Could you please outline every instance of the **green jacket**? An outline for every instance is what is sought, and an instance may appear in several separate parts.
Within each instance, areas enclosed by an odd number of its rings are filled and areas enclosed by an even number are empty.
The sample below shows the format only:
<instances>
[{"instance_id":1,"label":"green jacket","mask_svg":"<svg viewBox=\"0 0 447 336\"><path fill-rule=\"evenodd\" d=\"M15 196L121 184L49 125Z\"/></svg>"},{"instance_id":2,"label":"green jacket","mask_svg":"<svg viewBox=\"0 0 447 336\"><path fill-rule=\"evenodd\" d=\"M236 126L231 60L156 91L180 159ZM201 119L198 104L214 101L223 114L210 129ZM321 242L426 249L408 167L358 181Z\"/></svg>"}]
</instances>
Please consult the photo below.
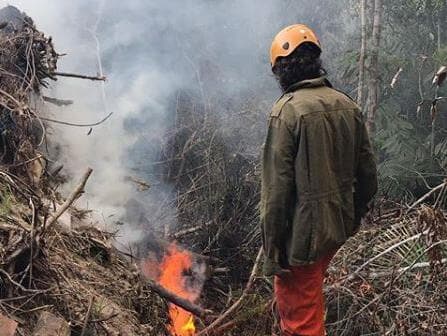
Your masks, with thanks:
<instances>
[{"instance_id":1,"label":"green jacket","mask_svg":"<svg viewBox=\"0 0 447 336\"><path fill-rule=\"evenodd\" d=\"M275 104L270 115L268 134L266 139L263 156L262 190L260 207L263 242L266 259L264 270L265 275L272 275L280 268L313 263L322 255L341 246L346 240L357 232L361 219L367 212L369 203L377 191L377 176L375 158L359 107L346 95L333 89L328 81L323 77L317 79L300 82L292 86Z\"/></svg>"}]
</instances>

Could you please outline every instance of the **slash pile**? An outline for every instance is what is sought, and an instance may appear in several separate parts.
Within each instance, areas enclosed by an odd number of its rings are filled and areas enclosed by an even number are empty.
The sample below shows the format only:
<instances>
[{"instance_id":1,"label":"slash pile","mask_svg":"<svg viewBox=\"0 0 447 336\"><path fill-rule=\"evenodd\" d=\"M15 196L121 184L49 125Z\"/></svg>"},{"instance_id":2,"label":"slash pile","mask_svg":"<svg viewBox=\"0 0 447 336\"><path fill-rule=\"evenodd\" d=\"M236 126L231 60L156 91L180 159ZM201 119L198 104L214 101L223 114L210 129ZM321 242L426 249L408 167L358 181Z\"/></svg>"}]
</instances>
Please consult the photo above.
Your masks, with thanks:
<instances>
[{"instance_id":1,"label":"slash pile","mask_svg":"<svg viewBox=\"0 0 447 336\"><path fill-rule=\"evenodd\" d=\"M447 228L447 213L445 209L447 183L442 183L438 200L430 205L407 206L395 204L382 213L378 213L373 220L373 226L361 232L340 250L331 270L327 288L329 333L336 335L359 335L377 333L385 335L445 335L447 331L445 320L447 312L446 282L447 278L446 258Z\"/></svg>"},{"instance_id":2,"label":"slash pile","mask_svg":"<svg viewBox=\"0 0 447 336\"><path fill-rule=\"evenodd\" d=\"M18 322L21 335L31 335L41 311L50 311L70 322L72 332L79 332L84 328L92 335L161 335L167 323L166 308L163 301L155 295L140 276L139 271L130 261L111 246L113 235L90 228L75 230L63 230L57 227L46 230L40 213L26 207L26 202L22 202L19 195L10 194L9 210L3 201L0 223L0 312Z\"/></svg>"},{"instance_id":3,"label":"slash pile","mask_svg":"<svg viewBox=\"0 0 447 336\"><path fill-rule=\"evenodd\" d=\"M60 169L55 169L48 164L42 146L46 141L45 119L40 112L45 101L56 101L42 96L41 88L47 86L50 80L55 80L58 56L50 39L37 30L31 18L10 6L0 10L0 315L18 322L17 335L33 335L39 315L43 312L50 312L68 322L72 335L163 335L167 321L165 304L145 283L134 263L112 246L113 234L86 227L75 230L59 225L61 215L68 216L69 220L88 225L85 211L77 210L71 205L81 194L91 170L76 191L65 201L56 190L63 179L60 175Z\"/></svg>"},{"instance_id":4,"label":"slash pile","mask_svg":"<svg viewBox=\"0 0 447 336\"><path fill-rule=\"evenodd\" d=\"M41 87L47 87L49 79L55 79L54 72L56 71L58 55L55 51L51 39L45 36L35 28L32 19L21 13L13 7L9 6L1 10L0 23L0 87L0 125L1 137L0 156L2 164L7 164L12 171L24 173L29 160L35 161L38 154L37 148L45 141L45 128L39 115L34 107L39 105L43 100L40 94Z\"/></svg>"}]
</instances>

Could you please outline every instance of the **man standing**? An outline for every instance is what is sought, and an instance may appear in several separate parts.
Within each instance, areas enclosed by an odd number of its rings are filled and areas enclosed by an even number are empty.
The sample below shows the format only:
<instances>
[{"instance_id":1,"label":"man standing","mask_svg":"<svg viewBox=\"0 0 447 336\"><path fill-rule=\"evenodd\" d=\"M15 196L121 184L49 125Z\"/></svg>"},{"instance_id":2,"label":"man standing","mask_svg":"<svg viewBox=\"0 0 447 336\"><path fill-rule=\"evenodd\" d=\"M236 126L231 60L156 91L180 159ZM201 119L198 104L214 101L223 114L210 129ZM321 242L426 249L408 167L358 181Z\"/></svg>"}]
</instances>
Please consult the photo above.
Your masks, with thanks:
<instances>
[{"instance_id":1,"label":"man standing","mask_svg":"<svg viewBox=\"0 0 447 336\"><path fill-rule=\"evenodd\" d=\"M358 106L346 95L334 89L324 75L320 60L321 46L314 32L304 25L294 25L284 29L275 37L271 49L271 60L272 70L284 93L274 106L270 115L268 133L264 148L261 205L261 216L264 250L266 258L264 272L266 276L275 275L275 290L276 306L283 336L319 336L325 334L323 284L325 272L336 250L358 231L361 219L367 213L369 204L377 190L376 164L368 135Z\"/></svg>"}]
</instances>

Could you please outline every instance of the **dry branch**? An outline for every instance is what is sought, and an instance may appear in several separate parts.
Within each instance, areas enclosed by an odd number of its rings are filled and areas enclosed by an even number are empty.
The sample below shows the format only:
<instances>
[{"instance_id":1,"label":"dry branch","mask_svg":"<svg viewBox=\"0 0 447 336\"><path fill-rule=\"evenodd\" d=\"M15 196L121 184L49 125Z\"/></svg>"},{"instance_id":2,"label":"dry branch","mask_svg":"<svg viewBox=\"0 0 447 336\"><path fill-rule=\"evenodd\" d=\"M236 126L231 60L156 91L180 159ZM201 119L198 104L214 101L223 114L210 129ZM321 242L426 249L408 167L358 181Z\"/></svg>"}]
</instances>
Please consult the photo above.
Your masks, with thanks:
<instances>
[{"instance_id":1,"label":"dry branch","mask_svg":"<svg viewBox=\"0 0 447 336\"><path fill-rule=\"evenodd\" d=\"M65 77L75 78L91 80L96 81L106 81L107 78L104 76L93 76L77 74L64 72L53 72L52 74L56 76Z\"/></svg>"},{"instance_id":2,"label":"dry branch","mask_svg":"<svg viewBox=\"0 0 447 336\"><path fill-rule=\"evenodd\" d=\"M427 232L423 232L425 233L420 233L412 236L395 244L388 248L384 251L372 257L366 261L353 272L351 273L347 279L347 280L351 280L355 278L360 272L360 271L373 262L378 259L384 256L395 249L396 249L403 245L407 244L412 241L419 239L425 234L429 233Z\"/></svg>"},{"instance_id":3,"label":"dry branch","mask_svg":"<svg viewBox=\"0 0 447 336\"><path fill-rule=\"evenodd\" d=\"M407 272L408 270L412 270L424 268L427 268L431 266L430 262L422 262L418 263L413 264L415 265L400 268L396 271L394 270L386 272L377 272L369 274L368 279L371 280L382 277L388 277L392 275L394 273L400 274L401 273ZM439 263L443 265L447 263L447 258L445 258L440 261L441 262Z\"/></svg>"},{"instance_id":4,"label":"dry branch","mask_svg":"<svg viewBox=\"0 0 447 336\"><path fill-rule=\"evenodd\" d=\"M103 123L109 119L113 114L113 111L106 116L106 117L99 121L94 123L89 123L85 124L79 123L74 123L63 121L52 119L50 118L40 117L41 120L54 123L68 126L79 127L92 127L97 126Z\"/></svg>"},{"instance_id":5,"label":"dry branch","mask_svg":"<svg viewBox=\"0 0 447 336\"><path fill-rule=\"evenodd\" d=\"M44 101L52 104L58 106L68 106L73 104L74 103L73 100L66 100L60 99L44 96L42 97Z\"/></svg>"},{"instance_id":6,"label":"dry branch","mask_svg":"<svg viewBox=\"0 0 447 336\"><path fill-rule=\"evenodd\" d=\"M203 331L199 332L197 336L205 335L207 334L217 327L229 316L240 307L246 297L249 293L253 285L261 260L263 253L263 249L261 248L258 253L249 279L245 288L242 294L236 302L225 312L207 327Z\"/></svg>"},{"instance_id":7,"label":"dry branch","mask_svg":"<svg viewBox=\"0 0 447 336\"><path fill-rule=\"evenodd\" d=\"M407 212L408 212L413 209L427 199L432 195L438 191L443 189L446 185L447 187L447 181L443 183L434 188L419 199L410 206L407 210Z\"/></svg>"},{"instance_id":8,"label":"dry branch","mask_svg":"<svg viewBox=\"0 0 447 336\"><path fill-rule=\"evenodd\" d=\"M84 191L85 186L89 178L93 171L91 168L88 168L77 187L75 189L70 195L67 199L62 205L56 212L56 213L51 216L46 225L46 229L50 229L57 221L60 217L80 196Z\"/></svg>"},{"instance_id":9,"label":"dry branch","mask_svg":"<svg viewBox=\"0 0 447 336\"><path fill-rule=\"evenodd\" d=\"M193 227L182 230L181 230L170 235L172 238L177 239L184 237L184 236L192 234L196 232L204 229L212 224L212 222L209 222L207 223Z\"/></svg>"},{"instance_id":10,"label":"dry branch","mask_svg":"<svg viewBox=\"0 0 447 336\"><path fill-rule=\"evenodd\" d=\"M91 314L92 309L94 301L94 297L92 295L90 298L88 307L84 322L80 336L85 336L87 329L87 325L88 325Z\"/></svg>"},{"instance_id":11,"label":"dry branch","mask_svg":"<svg viewBox=\"0 0 447 336\"><path fill-rule=\"evenodd\" d=\"M9 282L24 292L35 293L42 293L45 291L39 290L28 289L24 287L19 283L13 280L12 276L9 274L4 270L0 268L0 273L1 273L7 278Z\"/></svg>"}]
</instances>

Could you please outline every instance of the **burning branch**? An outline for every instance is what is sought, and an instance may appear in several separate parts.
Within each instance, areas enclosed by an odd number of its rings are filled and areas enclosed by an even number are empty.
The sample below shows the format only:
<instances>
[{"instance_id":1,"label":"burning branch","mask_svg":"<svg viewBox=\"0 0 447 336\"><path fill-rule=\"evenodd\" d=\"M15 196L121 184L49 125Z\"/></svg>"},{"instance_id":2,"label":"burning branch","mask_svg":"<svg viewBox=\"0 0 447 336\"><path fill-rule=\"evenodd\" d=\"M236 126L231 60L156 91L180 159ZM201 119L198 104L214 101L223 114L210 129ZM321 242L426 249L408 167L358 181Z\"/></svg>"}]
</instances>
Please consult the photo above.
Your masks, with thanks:
<instances>
[{"instance_id":1,"label":"burning branch","mask_svg":"<svg viewBox=\"0 0 447 336\"><path fill-rule=\"evenodd\" d=\"M147 280L150 287L162 297L169 301L169 310L170 322L168 329L173 336L194 336L196 328L194 322L194 316L202 318L212 313L212 311L203 309L195 303L198 299L202 290L204 282L207 276L207 266L202 257L183 249L174 243L167 243L154 237L154 240L147 243L145 257L140 266L143 273ZM159 259L160 252L163 252L162 260Z\"/></svg>"},{"instance_id":2,"label":"burning branch","mask_svg":"<svg viewBox=\"0 0 447 336\"><path fill-rule=\"evenodd\" d=\"M151 280L147 280L148 285L152 288L154 292L155 292L163 298L176 305L193 314L198 317L202 318L208 315L214 313L210 310L207 310L193 303L174 294L155 282Z\"/></svg>"}]
</instances>

